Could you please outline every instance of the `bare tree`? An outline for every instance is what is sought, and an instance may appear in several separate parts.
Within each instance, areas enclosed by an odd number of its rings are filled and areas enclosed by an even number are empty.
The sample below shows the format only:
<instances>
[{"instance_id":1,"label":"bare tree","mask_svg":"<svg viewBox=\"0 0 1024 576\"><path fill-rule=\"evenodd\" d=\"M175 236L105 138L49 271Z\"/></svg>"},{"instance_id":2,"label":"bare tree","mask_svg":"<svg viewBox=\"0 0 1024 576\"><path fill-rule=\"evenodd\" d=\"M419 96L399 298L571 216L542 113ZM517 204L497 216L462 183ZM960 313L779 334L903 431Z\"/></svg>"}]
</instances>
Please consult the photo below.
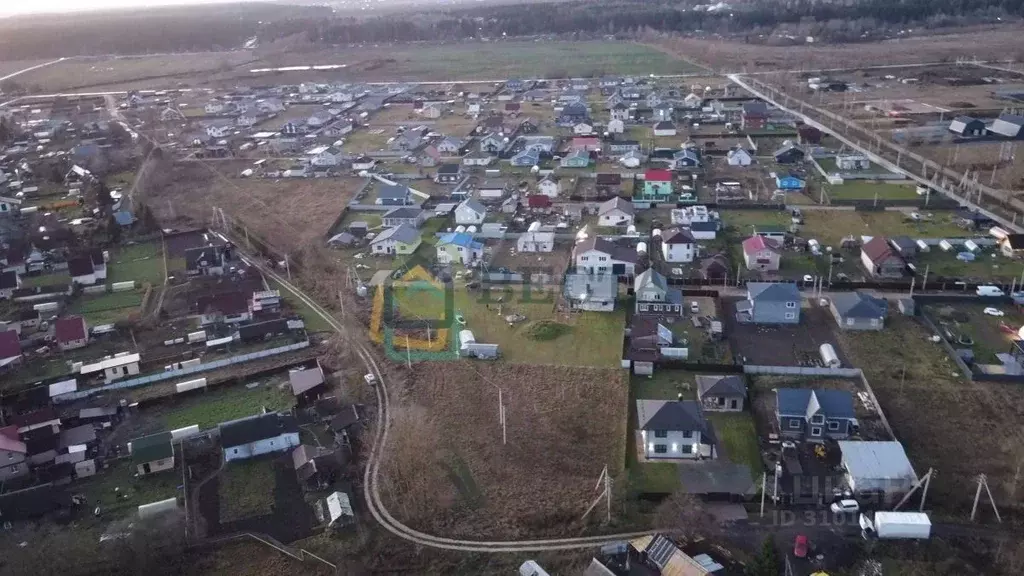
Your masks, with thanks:
<instances>
[{"instance_id":1,"label":"bare tree","mask_svg":"<svg viewBox=\"0 0 1024 576\"><path fill-rule=\"evenodd\" d=\"M667 499L660 504L655 513L655 524L658 529L668 531L688 539L693 539L698 536L708 536L718 533L720 529L717 519L708 510L705 504L693 495L681 491L677 491Z\"/></svg>"}]
</instances>

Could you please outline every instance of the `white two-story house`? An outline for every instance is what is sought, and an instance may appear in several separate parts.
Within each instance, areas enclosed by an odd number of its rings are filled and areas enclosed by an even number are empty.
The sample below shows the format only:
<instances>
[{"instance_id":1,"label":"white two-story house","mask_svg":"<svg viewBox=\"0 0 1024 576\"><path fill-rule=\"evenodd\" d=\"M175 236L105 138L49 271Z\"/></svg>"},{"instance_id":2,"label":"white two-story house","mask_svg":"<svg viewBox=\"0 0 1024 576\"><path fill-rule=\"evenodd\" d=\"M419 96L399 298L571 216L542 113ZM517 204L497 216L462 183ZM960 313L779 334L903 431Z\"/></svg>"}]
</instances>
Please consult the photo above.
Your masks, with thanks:
<instances>
[{"instance_id":1,"label":"white two-story house","mask_svg":"<svg viewBox=\"0 0 1024 576\"><path fill-rule=\"evenodd\" d=\"M695 401L674 401L637 399L636 404L639 440L642 444L641 451L645 458L650 460L667 459L713 459L717 457L716 440L699 403Z\"/></svg>"},{"instance_id":2,"label":"white two-story house","mask_svg":"<svg viewBox=\"0 0 1024 576\"><path fill-rule=\"evenodd\" d=\"M663 234L661 248L663 258L666 262L677 263L688 263L693 261L696 253L696 243L694 237L688 229L680 228L675 228L667 231Z\"/></svg>"},{"instance_id":3,"label":"white two-story house","mask_svg":"<svg viewBox=\"0 0 1024 576\"><path fill-rule=\"evenodd\" d=\"M601 238L591 237L578 243L574 249L574 262L578 272L589 274L611 274L615 276L633 276L639 259L636 251Z\"/></svg>"}]
</instances>

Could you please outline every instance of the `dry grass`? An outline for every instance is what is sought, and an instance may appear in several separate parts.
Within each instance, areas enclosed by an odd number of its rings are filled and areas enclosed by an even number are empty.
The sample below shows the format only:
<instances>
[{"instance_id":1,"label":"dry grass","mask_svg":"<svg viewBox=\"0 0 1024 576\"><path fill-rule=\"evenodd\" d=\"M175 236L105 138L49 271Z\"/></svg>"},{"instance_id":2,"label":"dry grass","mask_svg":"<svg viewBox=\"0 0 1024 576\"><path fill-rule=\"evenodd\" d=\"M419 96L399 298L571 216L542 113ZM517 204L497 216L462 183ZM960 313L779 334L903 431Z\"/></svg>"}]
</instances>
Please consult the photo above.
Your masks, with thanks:
<instances>
[{"instance_id":1,"label":"dry grass","mask_svg":"<svg viewBox=\"0 0 1024 576\"><path fill-rule=\"evenodd\" d=\"M624 462L627 387L620 370L550 367L458 362L417 365L410 377L402 407L395 410L385 471L384 496L392 503L391 511L416 528L457 537L496 538L536 537L575 534L582 526L578 520L594 497L593 487L605 463L615 476ZM506 407L508 443L503 446L498 416L498 385L502 388Z\"/></svg>"},{"instance_id":2,"label":"dry grass","mask_svg":"<svg viewBox=\"0 0 1024 576\"><path fill-rule=\"evenodd\" d=\"M129 85L134 88L171 87L179 81L193 83L196 75L209 74L233 68L252 60L250 53L241 51L234 52L137 57L124 57L104 59L82 59L68 60L30 72L18 77L19 83L48 92L63 91L88 87L109 87Z\"/></svg>"},{"instance_id":3,"label":"dry grass","mask_svg":"<svg viewBox=\"0 0 1024 576\"><path fill-rule=\"evenodd\" d=\"M969 510L977 474L988 474L993 494L1004 512L1020 507L1022 490L1015 487L1014 479L1024 464L1024 450L1018 424L1020 414L1024 413L1024 391L1015 385L965 381L940 346L927 340L928 331L911 319L890 314L885 331L874 333L839 333L838 338L852 364L863 369L889 419L898 440L903 443L919 475L932 466L938 471L929 491L929 507L959 513Z\"/></svg>"}]
</instances>

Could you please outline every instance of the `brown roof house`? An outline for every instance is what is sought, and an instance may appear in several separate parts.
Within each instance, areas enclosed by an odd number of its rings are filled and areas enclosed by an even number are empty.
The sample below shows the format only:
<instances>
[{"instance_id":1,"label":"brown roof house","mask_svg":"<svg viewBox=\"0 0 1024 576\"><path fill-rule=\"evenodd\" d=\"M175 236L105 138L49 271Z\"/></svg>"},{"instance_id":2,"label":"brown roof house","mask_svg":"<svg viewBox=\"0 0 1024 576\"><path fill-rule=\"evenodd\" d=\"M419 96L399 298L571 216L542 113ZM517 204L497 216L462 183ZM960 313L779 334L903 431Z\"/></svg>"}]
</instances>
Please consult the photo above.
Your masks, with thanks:
<instances>
[{"instance_id":1,"label":"brown roof house","mask_svg":"<svg viewBox=\"0 0 1024 576\"><path fill-rule=\"evenodd\" d=\"M72 317L60 318L55 322L55 339L61 351L68 351L84 347L88 344L89 336L87 325L85 319L79 316L70 316Z\"/></svg>"},{"instance_id":2,"label":"brown roof house","mask_svg":"<svg viewBox=\"0 0 1024 576\"><path fill-rule=\"evenodd\" d=\"M905 267L905 262L895 251L885 237L876 236L861 246L861 261L864 267L873 278L902 278Z\"/></svg>"},{"instance_id":3,"label":"brown roof house","mask_svg":"<svg viewBox=\"0 0 1024 576\"><path fill-rule=\"evenodd\" d=\"M323 488L331 485L341 476L343 462L336 451L325 447L316 447L304 444L299 446L292 451L293 466L300 483L305 487L311 489Z\"/></svg>"}]
</instances>

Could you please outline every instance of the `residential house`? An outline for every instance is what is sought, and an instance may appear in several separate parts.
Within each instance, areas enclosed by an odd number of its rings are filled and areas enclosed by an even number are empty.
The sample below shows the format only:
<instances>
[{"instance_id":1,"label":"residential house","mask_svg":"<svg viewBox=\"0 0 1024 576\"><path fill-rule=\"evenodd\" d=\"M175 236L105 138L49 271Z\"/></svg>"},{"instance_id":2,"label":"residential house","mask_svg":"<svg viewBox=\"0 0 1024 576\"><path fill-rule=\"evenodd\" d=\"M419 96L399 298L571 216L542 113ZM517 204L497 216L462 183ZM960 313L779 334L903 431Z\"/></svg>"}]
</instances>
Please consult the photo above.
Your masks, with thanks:
<instances>
[{"instance_id":1,"label":"residential house","mask_svg":"<svg viewBox=\"0 0 1024 576\"><path fill-rule=\"evenodd\" d=\"M585 122L581 122L573 125L573 133L576 135L588 135L592 134L594 130L593 126L589 123Z\"/></svg>"},{"instance_id":2,"label":"residential house","mask_svg":"<svg viewBox=\"0 0 1024 576\"><path fill-rule=\"evenodd\" d=\"M456 183L462 180L463 176L463 173L461 165L456 163L450 163L448 164L443 164L439 166L434 180L438 183Z\"/></svg>"},{"instance_id":3,"label":"residential house","mask_svg":"<svg viewBox=\"0 0 1024 576\"><path fill-rule=\"evenodd\" d=\"M726 281L731 270L728 260L724 254L716 254L702 259L699 266L701 278L710 281Z\"/></svg>"},{"instance_id":4,"label":"residential house","mask_svg":"<svg viewBox=\"0 0 1024 576\"><path fill-rule=\"evenodd\" d=\"M861 262L870 275L876 278L895 279L902 278L905 268L905 262L895 251L884 236L875 236L861 246Z\"/></svg>"},{"instance_id":5,"label":"residential house","mask_svg":"<svg viewBox=\"0 0 1024 576\"><path fill-rule=\"evenodd\" d=\"M512 166L521 167L531 167L539 164L540 160L540 152L536 149L532 148L528 148L516 154L511 158L510 162Z\"/></svg>"},{"instance_id":6,"label":"residential house","mask_svg":"<svg viewBox=\"0 0 1024 576\"><path fill-rule=\"evenodd\" d=\"M516 92L523 91L525 87L523 80L519 79L508 79L505 84L505 88L511 91Z\"/></svg>"},{"instance_id":7,"label":"residential house","mask_svg":"<svg viewBox=\"0 0 1024 576\"><path fill-rule=\"evenodd\" d=\"M277 98L268 98L256 102L256 106L259 111L266 113L276 113L284 111L286 108L282 101Z\"/></svg>"},{"instance_id":8,"label":"residential house","mask_svg":"<svg viewBox=\"0 0 1024 576\"><path fill-rule=\"evenodd\" d=\"M226 105L224 102L218 101L210 101L204 105L204 110L205 114L210 115L220 114L220 113L224 112Z\"/></svg>"},{"instance_id":9,"label":"residential house","mask_svg":"<svg viewBox=\"0 0 1024 576\"><path fill-rule=\"evenodd\" d=\"M747 397L746 385L742 376L738 375L697 375L695 379L698 399L704 411L725 412L735 412L742 411Z\"/></svg>"},{"instance_id":10,"label":"residential house","mask_svg":"<svg viewBox=\"0 0 1024 576\"><path fill-rule=\"evenodd\" d=\"M631 113L630 108L626 103L619 102L610 107L610 111L611 119L623 122L627 121L631 119Z\"/></svg>"},{"instance_id":11,"label":"residential house","mask_svg":"<svg viewBox=\"0 0 1024 576\"><path fill-rule=\"evenodd\" d=\"M398 135L387 144L389 150L397 152L409 152L415 150L423 143L423 139L419 134L412 131L407 131L402 134Z\"/></svg>"},{"instance_id":12,"label":"residential house","mask_svg":"<svg viewBox=\"0 0 1024 576\"><path fill-rule=\"evenodd\" d=\"M782 174L776 176L775 180L776 188L782 191L787 191L802 190L805 186L805 182L801 178L791 175L780 175Z\"/></svg>"},{"instance_id":13,"label":"residential house","mask_svg":"<svg viewBox=\"0 0 1024 576\"><path fill-rule=\"evenodd\" d=\"M330 486L341 474L342 462L335 450L320 446L316 447L309 445L303 444L291 451L293 467L300 482L307 489L317 489Z\"/></svg>"},{"instance_id":14,"label":"residential house","mask_svg":"<svg viewBox=\"0 0 1024 576\"><path fill-rule=\"evenodd\" d=\"M997 138L1010 139L1024 139L1024 116L1003 113L998 117L988 129L988 134Z\"/></svg>"},{"instance_id":15,"label":"residential house","mask_svg":"<svg viewBox=\"0 0 1024 576\"><path fill-rule=\"evenodd\" d=\"M613 155L620 154L625 154L633 152L639 153L641 146L639 142L635 140L614 140L607 143L608 152Z\"/></svg>"},{"instance_id":16,"label":"residential house","mask_svg":"<svg viewBox=\"0 0 1024 576\"><path fill-rule=\"evenodd\" d=\"M576 137L572 139L570 146L570 150L582 150L588 152L599 152L603 148L599 138L595 136L590 136L588 137Z\"/></svg>"},{"instance_id":17,"label":"residential house","mask_svg":"<svg viewBox=\"0 0 1024 576\"><path fill-rule=\"evenodd\" d=\"M741 120L741 129L745 131L763 130L767 125L769 114L767 106L764 102L758 101L753 102L747 102L742 105Z\"/></svg>"},{"instance_id":18,"label":"residential house","mask_svg":"<svg viewBox=\"0 0 1024 576\"><path fill-rule=\"evenodd\" d=\"M452 137L446 137L436 144L436 147L439 153L446 156L459 156L465 143L460 138Z\"/></svg>"},{"instance_id":19,"label":"residential house","mask_svg":"<svg viewBox=\"0 0 1024 576\"><path fill-rule=\"evenodd\" d=\"M644 174L644 185L643 196L644 200L665 201L673 194L672 174L670 170L654 169L648 169Z\"/></svg>"},{"instance_id":20,"label":"residential house","mask_svg":"<svg viewBox=\"0 0 1024 576\"><path fill-rule=\"evenodd\" d=\"M551 197L540 194L532 194L527 196L527 207L532 211L549 212L552 206Z\"/></svg>"},{"instance_id":21,"label":"residential house","mask_svg":"<svg viewBox=\"0 0 1024 576\"><path fill-rule=\"evenodd\" d=\"M226 138L234 133L235 129L235 123L231 120L216 120L205 123L205 132L208 137L218 139Z\"/></svg>"},{"instance_id":22,"label":"residential house","mask_svg":"<svg viewBox=\"0 0 1024 576\"><path fill-rule=\"evenodd\" d=\"M671 122L673 119L674 111L674 107L671 103L665 102L660 103L652 106L654 113L654 119L659 122L663 121L667 121Z\"/></svg>"},{"instance_id":23,"label":"residential house","mask_svg":"<svg viewBox=\"0 0 1024 576\"><path fill-rule=\"evenodd\" d=\"M468 198L455 207L455 221L457 225L478 225L483 223L486 217L486 208L476 199Z\"/></svg>"},{"instance_id":24,"label":"residential house","mask_svg":"<svg viewBox=\"0 0 1024 576\"><path fill-rule=\"evenodd\" d=\"M644 159L643 155L638 151L629 151L621 156L618 161L623 167L633 169L638 168L643 163Z\"/></svg>"},{"instance_id":25,"label":"residential house","mask_svg":"<svg viewBox=\"0 0 1024 576\"><path fill-rule=\"evenodd\" d=\"M758 324L799 324L800 318L802 297L796 284L789 283L747 282L747 299L736 304L738 319L743 322L750 322Z\"/></svg>"},{"instance_id":26,"label":"residential house","mask_svg":"<svg viewBox=\"0 0 1024 576\"><path fill-rule=\"evenodd\" d=\"M88 255L73 258L68 261L68 272L71 277L73 284L88 285L96 284L97 280L92 260Z\"/></svg>"},{"instance_id":27,"label":"residential house","mask_svg":"<svg viewBox=\"0 0 1024 576\"><path fill-rule=\"evenodd\" d=\"M637 399L636 404L638 428L644 457L649 460L666 459L687 459L716 458L715 437L712 427L705 417L700 404L695 401L673 401Z\"/></svg>"},{"instance_id":28,"label":"residential house","mask_svg":"<svg viewBox=\"0 0 1024 576\"><path fill-rule=\"evenodd\" d=\"M673 228L668 230L662 235L661 244L662 256L665 262L676 263L688 263L693 261L696 253L696 242L690 230L685 228Z\"/></svg>"},{"instance_id":29,"label":"residential house","mask_svg":"<svg viewBox=\"0 0 1024 576\"><path fill-rule=\"evenodd\" d=\"M441 158L441 155L434 146L428 145L420 151L420 157L419 162L420 166L429 168L437 165Z\"/></svg>"},{"instance_id":30,"label":"residential house","mask_svg":"<svg viewBox=\"0 0 1024 576\"><path fill-rule=\"evenodd\" d=\"M610 312L614 310L618 289L617 277L607 273L567 273L563 285L563 295L573 310L596 312Z\"/></svg>"},{"instance_id":31,"label":"residential house","mask_svg":"<svg viewBox=\"0 0 1024 576\"><path fill-rule=\"evenodd\" d=\"M481 152L489 154L497 154L504 150L507 144L503 138L495 134L488 134L479 141L479 148Z\"/></svg>"},{"instance_id":32,"label":"residential house","mask_svg":"<svg viewBox=\"0 0 1024 576\"><path fill-rule=\"evenodd\" d=\"M857 423L852 395L848 391L838 390L777 388L776 393L776 419L780 435L785 438L804 440L814 442L822 442L826 439L837 440L844 440L857 431Z\"/></svg>"},{"instance_id":33,"label":"residential house","mask_svg":"<svg viewBox=\"0 0 1024 576\"><path fill-rule=\"evenodd\" d=\"M683 297L681 291L668 286L666 278L654 269L648 269L636 276L634 281L635 309L636 314L645 314L649 313L682 316L684 308Z\"/></svg>"},{"instance_id":34,"label":"residential house","mask_svg":"<svg viewBox=\"0 0 1024 576\"><path fill-rule=\"evenodd\" d=\"M774 272L779 270L781 258L782 246L777 240L756 234L742 242L743 258L745 266L748 270L755 270L763 272Z\"/></svg>"},{"instance_id":35,"label":"residential house","mask_svg":"<svg viewBox=\"0 0 1024 576\"><path fill-rule=\"evenodd\" d=\"M824 135L822 131L814 127L804 124L800 124L797 129L798 135L798 143L804 145L820 145Z\"/></svg>"},{"instance_id":36,"label":"residential house","mask_svg":"<svg viewBox=\"0 0 1024 576\"><path fill-rule=\"evenodd\" d=\"M289 382L294 396L299 396L324 384L326 380L322 369L318 361L313 367L302 367L289 370Z\"/></svg>"},{"instance_id":37,"label":"residential house","mask_svg":"<svg viewBox=\"0 0 1024 576\"><path fill-rule=\"evenodd\" d=\"M54 324L54 338L60 350L67 351L85 347L89 341L89 334L86 322L84 318L80 316L69 316L71 317L58 318Z\"/></svg>"},{"instance_id":38,"label":"residential house","mask_svg":"<svg viewBox=\"0 0 1024 576\"><path fill-rule=\"evenodd\" d=\"M625 129L625 125L623 121L619 119L613 119L608 122L605 130L608 134L613 135L618 135L623 134Z\"/></svg>"},{"instance_id":39,"label":"residential house","mask_svg":"<svg viewBox=\"0 0 1024 576\"><path fill-rule=\"evenodd\" d=\"M1024 234L1008 234L1007 236L999 241L999 248L1002 254L1009 258L1020 258L1024 257Z\"/></svg>"},{"instance_id":40,"label":"residential house","mask_svg":"<svg viewBox=\"0 0 1024 576\"><path fill-rule=\"evenodd\" d=\"M0 482L4 482L25 476L29 473L27 458L28 449L25 442L20 439L17 426L5 426L0 429Z\"/></svg>"},{"instance_id":41,"label":"residential house","mask_svg":"<svg viewBox=\"0 0 1024 576\"><path fill-rule=\"evenodd\" d=\"M442 264L449 264L454 263L468 266L483 258L483 243L474 240L472 235L464 232L454 232L444 234L436 241L436 253L438 262Z\"/></svg>"},{"instance_id":42,"label":"residential house","mask_svg":"<svg viewBox=\"0 0 1024 576\"><path fill-rule=\"evenodd\" d=\"M785 144L773 153L774 158L777 163L784 164L791 164L801 162L805 159L805 151L796 144L790 142Z\"/></svg>"},{"instance_id":43,"label":"residential house","mask_svg":"<svg viewBox=\"0 0 1024 576\"><path fill-rule=\"evenodd\" d=\"M361 156L352 160L352 171L365 171L372 170L376 164L376 160L367 156Z\"/></svg>"},{"instance_id":44,"label":"residential house","mask_svg":"<svg viewBox=\"0 0 1024 576\"><path fill-rule=\"evenodd\" d=\"M380 183L377 190L377 197L375 201L375 205L392 206L404 206L412 204L412 195L408 186L399 184L386 184Z\"/></svg>"},{"instance_id":45,"label":"residential house","mask_svg":"<svg viewBox=\"0 0 1024 576\"><path fill-rule=\"evenodd\" d=\"M639 259L635 250L612 242L603 238L590 237L578 243L574 248L574 260L577 270L589 274L609 274L613 276L633 276Z\"/></svg>"},{"instance_id":46,"label":"residential house","mask_svg":"<svg viewBox=\"0 0 1024 576\"><path fill-rule=\"evenodd\" d=\"M534 230L524 232L517 240L517 251L521 253L537 253L542 252L544 253L553 251L554 246L555 236L553 232Z\"/></svg>"},{"instance_id":47,"label":"residential house","mask_svg":"<svg viewBox=\"0 0 1024 576\"><path fill-rule=\"evenodd\" d=\"M608 227L626 227L634 223L635 212L632 203L620 197L617 196L604 202L598 207L598 225Z\"/></svg>"},{"instance_id":48,"label":"residential house","mask_svg":"<svg viewBox=\"0 0 1024 576\"><path fill-rule=\"evenodd\" d=\"M692 92L683 98L683 104L686 109L693 110L697 110L701 108L703 104L704 98Z\"/></svg>"},{"instance_id":49,"label":"residential house","mask_svg":"<svg viewBox=\"0 0 1024 576\"><path fill-rule=\"evenodd\" d=\"M254 114L247 113L243 113L236 117L235 120L236 125L243 128L250 128L260 122L260 118Z\"/></svg>"},{"instance_id":50,"label":"residential house","mask_svg":"<svg viewBox=\"0 0 1024 576\"><path fill-rule=\"evenodd\" d=\"M622 190L622 175L619 173L597 173L595 180L595 185L599 194L606 195L618 195Z\"/></svg>"},{"instance_id":51,"label":"residential house","mask_svg":"<svg viewBox=\"0 0 1024 576\"><path fill-rule=\"evenodd\" d=\"M563 168L585 168L589 166L591 158L589 152L580 148L574 149L561 159L559 165Z\"/></svg>"},{"instance_id":52,"label":"residential house","mask_svg":"<svg viewBox=\"0 0 1024 576\"><path fill-rule=\"evenodd\" d=\"M669 120L657 122L653 127L653 135L656 137L667 137L676 136L677 134L676 126Z\"/></svg>"},{"instance_id":53,"label":"residential house","mask_svg":"<svg viewBox=\"0 0 1024 576\"><path fill-rule=\"evenodd\" d=\"M372 254L397 255L406 255L411 254L421 245L421 236L420 231L406 223L396 227L388 228L381 232L370 242Z\"/></svg>"},{"instance_id":54,"label":"residential house","mask_svg":"<svg viewBox=\"0 0 1024 576\"><path fill-rule=\"evenodd\" d=\"M20 276L16 270L8 270L6 271L0 272L0 299L9 300L13 297L13 292L21 287L21 280Z\"/></svg>"},{"instance_id":55,"label":"residential house","mask_svg":"<svg viewBox=\"0 0 1024 576\"><path fill-rule=\"evenodd\" d=\"M184 255L187 275L192 276L202 275L209 276L219 276L224 274L228 263L232 257L231 247L224 244L211 245L186 249Z\"/></svg>"},{"instance_id":56,"label":"residential house","mask_svg":"<svg viewBox=\"0 0 1024 576\"><path fill-rule=\"evenodd\" d=\"M299 445L299 428L294 416L284 413L270 412L219 424L220 438L225 462L247 459L274 452L289 451Z\"/></svg>"},{"instance_id":57,"label":"residential house","mask_svg":"<svg viewBox=\"0 0 1024 576\"><path fill-rule=\"evenodd\" d=\"M672 168L675 170L684 170L698 168L701 166L701 160L696 149L688 147L682 150L675 152L672 158Z\"/></svg>"},{"instance_id":58,"label":"residential house","mask_svg":"<svg viewBox=\"0 0 1024 576\"><path fill-rule=\"evenodd\" d=\"M316 167L334 167L339 165L343 156L343 153L341 149L333 146L318 150L316 154L312 156L310 160L312 165Z\"/></svg>"},{"instance_id":59,"label":"residential house","mask_svg":"<svg viewBox=\"0 0 1024 576\"><path fill-rule=\"evenodd\" d=\"M653 374L655 362L662 358L671 358L681 360L687 359L689 354L688 342L684 339L677 338L670 329L661 323L659 318L638 314L634 314L628 327L629 345L624 358L629 360L634 374L649 376ZM656 307L661 305L651 304Z\"/></svg>"},{"instance_id":60,"label":"residential house","mask_svg":"<svg viewBox=\"0 0 1024 576\"><path fill-rule=\"evenodd\" d=\"M246 294L239 290L231 290L216 294L199 296L196 300L196 308L201 326L208 326L216 324L237 324L251 320L252 316Z\"/></svg>"},{"instance_id":61,"label":"residential house","mask_svg":"<svg viewBox=\"0 0 1024 576\"><path fill-rule=\"evenodd\" d=\"M585 104L581 102L573 102L565 105L556 120L557 125L565 127L573 126L579 123L589 121L589 113Z\"/></svg>"},{"instance_id":62,"label":"residential house","mask_svg":"<svg viewBox=\"0 0 1024 576\"><path fill-rule=\"evenodd\" d=\"M336 103L352 102L355 96L351 91L343 91L339 90L331 92L327 95L327 99L331 102Z\"/></svg>"},{"instance_id":63,"label":"residential house","mask_svg":"<svg viewBox=\"0 0 1024 576\"><path fill-rule=\"evenodd\" d=\"M467 114L474 117L474 118L481 113L481 104L475 101L467 104Z\"/></svg>"},{"instance_id":64,"label":"residential house","mask_svg":"<svg viewBox=\"0 0 1024 576\"><path fill-rule=\"evenodd\" d=\"M322 127L326 125L332 121L333 117L327 110L317 110L306 119L306 126L314 129Z\"/></svg>"},{"instance_id":65,"label":"residential house","mask_svg":"<svg viewBox=\"0 0 1024 576\"><path fill-rule=\"evenodd\" d=\"M22 201L20 198L13 198L0 195L0 216L7 216L18 212ZM0 184L3 184L3 178L0 176Z\"/></svg>"},{"instance_id":66,"label":"residential house","mask_svg":"<svg viewBox=\"0 0 1024 576\"><path fill-rule=\"evenodd\" d=\"M305 131L305 127L298 124L290 121L281 126L280 133L283 135L290 136L294 136L302 133Z\"/></svg>"},{"instance_id":67,"label":"residential house","mask_svg":"<svg viewBox=\"0 0 1024 576\"><path fill-rule=\"evenodd\" d=\"M129 450L132 462L136 469L136 473L141 476L153 474L173 469L175 459L171 433L166 431L147 436L136 438L129 442Z\"/></svg>"},{"instance_id":68,"label":"residential house","mask_svg":"<svg viewBox=\"0 0 1024 576\"><path fill-rule=\"evenodd\" d=\"M866 156L858 154L842 154L836 156L835 160L838 169L843 170L857 171L858 170L869 170L871 167L871 162Z\"/></svg>"},{"instance_id":69,"label":"residential house","mask_svg":"<svg viewBox=\"0 0 1024 576\"><path fill-rule=\"evenodd\" d=\"M395 227L405 224L413 227L418 228L426 218L426 212L418 207L412 206L405 206L392 209L382 215L382 222L383 226L388 228Z\"/></svg>"},{"instance_id":70,"label":"residential house","mask_svg":"<svg viewBox=\"0 0 1024 576\"><path fill-rule=\"evenodd\" d=\"M883 330L888 308L887 301L883 298L876 298L863 292L857 291L855 292L840 292L834 293L830 300L829 308L839 327L845 330Z\"/></svg>"},{"instance_id":71,"label":"residential house","mask_svg":"<svg viewBox=\"0 0 1024 576\"><path fill-rule=\"evenodd\" d=\"M727 163L731 166L750 166L753 162L753 158L749 152L738 145L737 147L730 149L727 155Z\"/></svg>"},{"instance_id":72,"label":"residential house","mask_svg":"<svg viewBox=\"0 0 1024 576\"><path fill-rule=\"evenodd\" d=\"M424 118L431 119L437 119L441 117L442 113L440 105L434 104L428 104L421 109L420 113Z\"/></svg>"}]
</instances>

